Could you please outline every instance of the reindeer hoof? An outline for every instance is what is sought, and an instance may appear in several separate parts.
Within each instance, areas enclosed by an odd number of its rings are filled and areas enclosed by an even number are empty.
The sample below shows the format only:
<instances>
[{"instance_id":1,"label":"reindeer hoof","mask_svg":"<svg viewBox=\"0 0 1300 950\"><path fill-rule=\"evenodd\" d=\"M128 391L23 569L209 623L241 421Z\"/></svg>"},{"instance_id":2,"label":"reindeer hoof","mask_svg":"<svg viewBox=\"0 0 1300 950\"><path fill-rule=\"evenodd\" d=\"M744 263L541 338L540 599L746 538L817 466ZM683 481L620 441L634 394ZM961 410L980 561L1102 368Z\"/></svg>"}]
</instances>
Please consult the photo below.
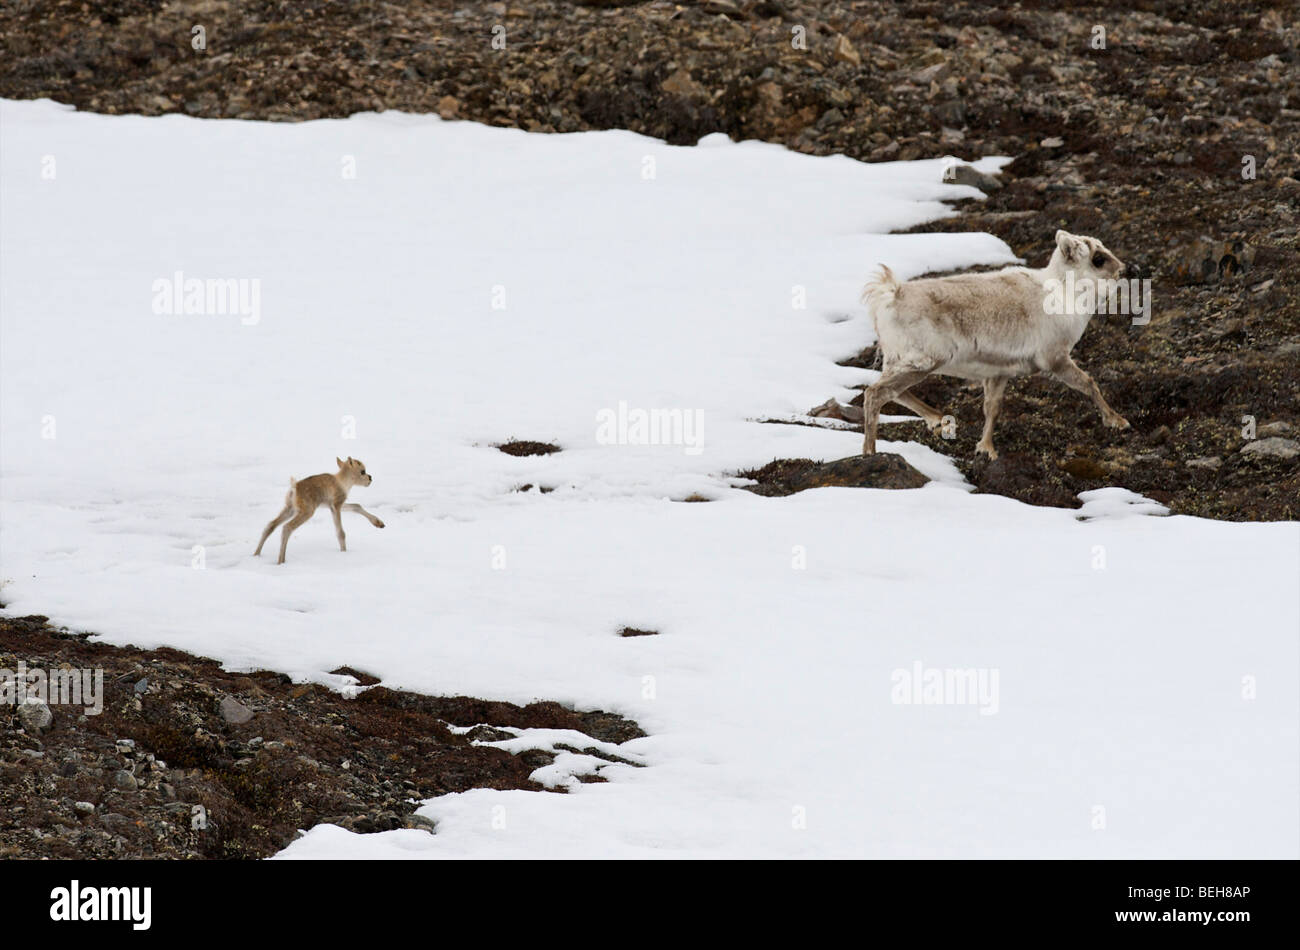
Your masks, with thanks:
<instances>
[{"instance_id":1,"label":"reindeer hoof","mask_svg":"<svg viewBox=\"0 0 1300 950\"><path fill-rule=\"evenodd\" d=\"M385 527L385 523L381 521L376 521L375 524L376 527L381 529Z\"/></svg>"},{"instance_id":2,"label":"reindeer hoof","mask_svg":"<svg viewBox=\"0 0 1300 950\"><path fill-rule=\"evenodd\" d=\"M991 446L985 446L981 445L976 448L977 454L983 453L991 461L998 459L998 452Z\"/></svg>"},{"instance_id":3,"label":"reindeer hoof","mask_svg":"<svg viewBox=\"0 0 1300 950\"><path fill-rule=\"evenodd\" d=\"M1116 416L1106 420L1105 424L1110 428L1127 429L1131 427L1129 422L1121 416Z\"/></svg>"}]
</instances>

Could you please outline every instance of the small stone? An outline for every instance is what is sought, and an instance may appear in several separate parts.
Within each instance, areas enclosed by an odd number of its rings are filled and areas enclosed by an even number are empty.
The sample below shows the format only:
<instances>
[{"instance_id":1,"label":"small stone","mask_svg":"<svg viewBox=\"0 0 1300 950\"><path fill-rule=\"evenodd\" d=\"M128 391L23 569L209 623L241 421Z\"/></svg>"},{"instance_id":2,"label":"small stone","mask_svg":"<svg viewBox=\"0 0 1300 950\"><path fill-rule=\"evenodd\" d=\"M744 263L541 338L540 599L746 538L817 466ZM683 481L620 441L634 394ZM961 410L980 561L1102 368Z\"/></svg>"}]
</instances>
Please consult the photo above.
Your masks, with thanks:
<instances>
[{"instance_id":1,"label":"small stone","mask_svg":"<svg viewBox=\"0 0 1300 950\"><path fill-rule=\"evenodd\" d=\"M445 120L453 119L458 116L461 103L456 97L448 95L440 98L435 107L435 109L439 116Z\"/></svg>"},{"instance_id":2,"label":"small stone","mask_svg":"<svg viewBox=\"0 0 1300 950\"><path fill-rule=\"evenodd\" d=\"M74 810L80 814L93 814L95 810L95 806L93 803L86 801L78 801L74 803Z\"/></svg>"},{"instance_id":3,"label":"small stone","mask_svg":"<svg viewBox=\"0 0 1300 950\"><path fill-rule=\"evenodd\" d=\"M1211 470L1216 470L1220 468L1222 464L1222 458L1215 456L1201 457L1189 460L1185 463L1188 468Z\"/></svg>"},{"instance_id":4,"label":"small stone","mask_svg":"<svg viewBox=\"0 0 1300 950\"><path fill-rule=\"evenodd\" d=\"M551 765L554 761L556 757L556 753L538 749L531 749L519 753L517 757L524 765L532 769L542 768Z\"/></svg>"},{"instance_id":5,"label":"small stone","mask_svg":"<svg viewBox=\"0 0 1300 950\"><path fill-rule=\"evenodd\" d=\"M973 186L987 193L1001 189L1003 184L994 176L980 171L969 165L959 163L947 166L944 170L942 179L944 183Z\"/></svg>"},{"instance_id":6,"label":"small stone","mask_svg":"<svg viewBox=\"0 0 1300 950\"><path fill-rule=\"evenodd\" d=\"M1092 480L1098 480L1106 478L1109 473L1108 469L1101 463L1093 459L1080 457L1070 459L1058 464L1060 469L1077 478Z\"/></svg>"},{"instance_id":7,"label":"small stone","mask_svg":"<svg viewBox=\"0 0 1300 950\"><path fill-rule=\"evenodd\" d=\"M237 700L228 696L221 699L219 710L221 715L226 722L233 724L241 724L249 722L254 716L253 712Z\"/></svg>"},{"instance_id":8,"label":"small stone","mask_svg":"<svg viewBox=\"0 0 1300 950\"><path fill-rule=\"evenodd\" d=\"M967 125L967 114L964 102L960 99L952 99L935 107L933 111L936 118L940 121L941 125L956 129Z\"/></svg>"},{"instance_id":9,"label":"small stone","mask_svg":"<svg viewBox=\"0 0 1300 950\"><path fill-rule=\"evenodd\" d=\"M19 706L17 710L17 716L23 729L30 734L37 735L49 728L53 722L53 715L48 704L30 697L26 702Z\"/></svg>"},{"instance_id":10,"label":"small stone","mask_svg":"<svg viewBox=\"0 0 1300 950\"><path fill-rule=\"evenodd\" d=\"M121 755L129 756L134 754L135 746L134 740L128 739L118 739L115 743L117 753Z\"/></svg>"},{"instance_id":11,"label":"small stone","mask_svg":"<svg viewBox=\"0 0 1300 950\"><path fill-rule=\"evenodd\" d=\"M707 94L705 88L693 79L689 71L680 69L664 80L661 85L661 89L668 93L690 97L701 97Z\"/></svg>"},{"instance_id":12,"label":"small stone","mask_svg":"<svg viewBox=\"0 0 1300 950\"><path fill-rule=\"evenodd\" d=\"M722 15L736 19L743 19L747 16L738 5L730 0L708 0L703 4L705 12L714 15Z\"/></svg>"},{"instance_id":13,"label":"small stone","mask_svg":"<svg viewBox=\"0 0 1300 950\"><path fill-rule=\"evenodd\" d=\"M1253 457L1267 457L1285 460L1293 459L1300 455L1300 443L1295 440L1278 437L1270 437L1247 443L1241 450L1241 454Z\"/></svg>"},{"instance_id":14,"label":"small stone","mask_svg":"<svg viewBox=\"0 0 1300 950\"><path fill-rule=\"evenodd\" d=\"M861 59L859 54L849 39L841 34L837 36L833 51L834 58L838 61L843 62L847 62L853 65L860 65Z\"/></svg>"},{"instance_id":15,"label":"small stone","mask_svg":"<svg viewBox=\"0 0 1300 950\"><path fill-rule=\"evenodd\" d=\"M404 821L404 827L408 829L423 830L433 834L435 830L435 823L429 818L416 814L407 815Z\"/></svg>"},{"instance_id":16,"label":"small stone","mask_svg":"<svg viewBox=\"0 0 1300 950\"><path fill-rule=\"evenodd\" d=\"M118 788L127 791L135 791L138 787L138 783L134 776L130 771L124 770L119 770L114 775L114 785Z\"/></svg>"},{"instance_id":17,"label":"small stone","mask_svg":"<svg viewBox=\"0 0 1300 950\"><path fill-rule=\"evenodd\" d=\"M478 742L494 742L508 740L516 737L513 733L484 724L480 724L473 727L464 734L468 740Z\"/></svg>"},{"instance_id":18,"label":"small stone","mask_svg":"<svg viewBox=\"0 0 1300 950\"><path fill-rule=\"evenodd\" d=\"M945 61L935 63L913 73L910 78L913 83L920 85L928 85L932 82L941 82L948 74L950 70L949 64Z\"/></svg>"},{"instance_id":19,"label":"small stone","mask_svg":"<svg viewBox=\"0 0 1300 950\"><path fill-rule=\"evenodd\" d=\"M1258 437L1263 438L1289 435L1294 429L1291 423L1284 421L1275 421L1259 426L1256 433Z\"/></svg>"},{"instance_id":20,"label":"small stone","mask_svg":"<svg viewBox=\"0 0 1300 950\"><path fill-rule=\"evenodd\" d=\"M1039 143L1040 147L1050 149L1063 147L1065 141L1060 137L1053 136L1044 139Z\"/></svg>"}]
</instances>

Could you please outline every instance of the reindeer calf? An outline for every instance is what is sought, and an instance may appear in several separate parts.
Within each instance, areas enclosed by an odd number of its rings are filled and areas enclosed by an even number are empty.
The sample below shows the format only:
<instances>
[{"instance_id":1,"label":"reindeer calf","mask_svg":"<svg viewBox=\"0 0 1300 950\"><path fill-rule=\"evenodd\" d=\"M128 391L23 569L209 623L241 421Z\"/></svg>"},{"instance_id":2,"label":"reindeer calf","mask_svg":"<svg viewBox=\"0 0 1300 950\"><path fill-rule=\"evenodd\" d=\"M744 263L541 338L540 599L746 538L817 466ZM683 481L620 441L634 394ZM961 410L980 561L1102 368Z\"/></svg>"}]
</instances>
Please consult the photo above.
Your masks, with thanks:
<instances>
[{"instance_id":1,"label":"reindeer calf","mask_svg":"<svg viewBox=\"0 0 1300 950\"><path fill-rule=\"evenodd\" d=\"M1125 428L1130 424L1106 403L1095 381L1072 360L1070 353L1096 311L1080 312L1068 305L1059 315L1046 306L1052 281L1064 282L1072 271L1074 282L1114 280L1125 266L1095 238L1074 235L1062 230L1056 233L1056 248L1045 269L1010 267L996 272L899 282L887 266L863 288L863 301L870 304L883 363L882 377L864 393L864 455L874 453L880 410L891 401L917 412L932 429L941 424L943 414L907 392L933 373L984 382L984 429L976 450L993 459L998 457L992 441L993 428L1009 379L1042 371L1092 398L1108 427Z\"/></svg>"},{"instance_id":2,"label":"reindeer calf","mask_svg":"<svg viewBox=\"0 0 1300 950\"><path fill-rule=\"evenodd\" d=\"M278 564L284 564L288 540L293 531L310 519L320 505L325 504L331 508L340 550L346 551L345 535L341 520L341 511L347 510L363 514L376 528L384 528L385 524L358 504L345 502L349 491L355 485L369 486L373 479L366 471L363 463L350 457L345 462L335 458L340 470L335 474L323 473L298 481L291 479L283 510L266 526L254 554L259 557L265 541L279 524L285 523L282 532Z\"/></svg>"}]
</instances>

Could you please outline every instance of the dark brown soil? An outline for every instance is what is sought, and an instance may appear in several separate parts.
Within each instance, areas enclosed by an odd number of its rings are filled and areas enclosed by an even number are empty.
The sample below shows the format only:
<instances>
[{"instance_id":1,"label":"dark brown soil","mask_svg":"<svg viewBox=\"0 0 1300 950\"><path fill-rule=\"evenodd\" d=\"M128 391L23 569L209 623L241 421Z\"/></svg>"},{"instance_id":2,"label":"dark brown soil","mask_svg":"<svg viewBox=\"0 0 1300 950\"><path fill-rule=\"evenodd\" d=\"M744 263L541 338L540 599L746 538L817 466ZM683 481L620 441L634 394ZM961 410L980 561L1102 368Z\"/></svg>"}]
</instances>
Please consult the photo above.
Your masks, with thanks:
<instances>
[{"instance_id":1,"label":"dark brown soil","mask_svg":"<svg viewBox=\"0 0 1300 950\"><path fill-rule=\"evenodd\" d=\"M496 446L503 453L518 457L544 455L552 454L560 451L560 447L549 443L521 440L512 440ZM520 490L527 490L525 487ZM532 488L531 484L527 488Z\"/></svg>"},{"instance_id":2,"label":"dark brown soil","mask_svg":"<svg viewBox=\"0 0 1300 950\"><path fill-rule=\"evenodd\" d=\"M51 628L43 617L0 619L0 669L99 669L103 670L104 706L99 715L83 715L82 707L52 704L53 724L37 735L21 729L12 705L0 705L0 858L260 858L281 850L302 830L327 821L363 833L407 827L433 831L432 822L413 814L420 800L473 788L544 790L528 776L554 754L534 749L517 756L470 741L509 738L501 727L572 729L604 742L619 743L645 735L635 723L604 711L577 712L550 701L521 706L464 697L431 697L374 686L351 700L318 684L297 684L273 672L230 673L211 660L170 649L145 650L115 647ZM232 722L221 708L230 699L252 715L245 723ZM610 761L627 761L592 749L579 749ZM476 727L460 736L447 726ZM582 781L601 781L598 771Z\"/></svg>"},{"instance_id":3,"label":"dark brown soil","mask_svg":"<svg viewBox=\"0 0 1300 950\"><path fill-rule=\"evenodd\" d=\"M757 484L741 486L757 494L767 496L783 496L812 488L831 487L865 487L891 489L919 488L930 480L914 468L900 456L892 453L879 453L871 456L854 456L829 462L817 462L807 459L789 459L775 460L760 468L737 473L737 477L753 481Z\"/></svg>"}]
</instances>

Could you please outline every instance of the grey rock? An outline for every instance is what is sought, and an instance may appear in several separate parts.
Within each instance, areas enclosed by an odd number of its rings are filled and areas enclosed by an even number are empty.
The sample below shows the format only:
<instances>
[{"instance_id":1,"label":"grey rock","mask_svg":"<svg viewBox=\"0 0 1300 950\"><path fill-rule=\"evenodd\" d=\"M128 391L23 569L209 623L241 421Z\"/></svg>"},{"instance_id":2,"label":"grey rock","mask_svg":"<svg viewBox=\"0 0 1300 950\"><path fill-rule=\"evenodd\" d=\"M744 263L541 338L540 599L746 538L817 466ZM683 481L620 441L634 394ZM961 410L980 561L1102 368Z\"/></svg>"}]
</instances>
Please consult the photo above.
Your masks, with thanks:
<instances>
[{"instance_id":1,"label":"grey rock","mask_svg":"<svg viewBox=\"0 0 1300 950\"><path fill-rule=\"evenodd\" d=\"M955 129L959 129L966 125L967 115L964 103L961 99L955 99L943 103L935 107L934 114L941 124Z\"/></svg>"},{"instance_id":2,"label":"grey rock","mask_svg":"<svg viewBox=\"0 0 1300 950\"><path fill-rule=\"evenodd\" d=\"M78 801L74 803L74 810L80 814L93 814L95 810L95 806L93 803L86 801Z\"/></svg>"},{"instance_id":3,"label":"grey rock","mask_svg":"<svg viewBox=\"0 0 1300 950\"><path fill-rule=\"evenodd\" d=\"M913 83L920 85L928 85L932 82L940 82L950 74L952 68L947 61L935 63L914 72L909 77Z\"/></svg>"},{"instance_id":4,"label":"grey rock","mask_svg":"<svg viewBox=\"0 0 1300 950\"><path fill-rule=\"evenodd\" d=\"M219 708L220 714L226 722L233 724L241 724L249 722L254 716L254 712L232 697L227 696L221 700Z\"/></svg>"},{"instance_id":5,"label":"grey rock","mask_svg":"<svg viewBox=\"0 0 1300 950\"><path fill-rule=\"evenodd\" d=\"M138 787L138 783L134 776L130 771L124 770L119 770L114 775L114 785L118 788L127 791L135 791Z\"/></svg>"},{"instance_id":6,"label":"grey rock","mask_svg":"<svg viewBox=\"0 0 1300 950\"><path fill-rule=\"evenodd\" d=\"M515 738L514 734L485 724L481 724L471 728L464 736L471 741L486 742L502 741Z\"/></svg>"},{"instance_id":7,"label":"grey rock","mask_svg":"<svg viewBox=\"0 0 1300 950\"><path fill-rule=\"evenodd\" d=\"M53 714L49 707L46 703L30 699L17 708L17 716L23 729L32 735L36 735L48 729L53 724Z\"/></svg>"},{"instance_id":8,"label":"grey rock","mask_svg":"<svg viewBox=\"0 0 1300 950\"><path fill-rule=\"evenodd\" d=\"M1185 463L1188 468L1199 469L1216 470L1222 466L1222 459L1216 456L1214 457L1202 457L1189 460Z\"/></svg>"},{"instance_id":9,"label":"grey rock","mask_svg":"<svg viewBox=\"0 0 1300 950\"><path fill-rule=\"evenodd\" d=\"M433 834L435 831L435 823L429 818L416 814L407 815L404 821L404 827L408 829L423 830Z\"/></svg>"},{"instance_id":10,"label":"grey rock","mask_svg":"<svg viewBox=\"0 0 1300 950\"><path fill-rule=\"evenodd\" d=\"M555 761L556 757L555 753L539 749L533 749L531 750L526 750L518 754L518 759L529 768L536 769L551 765Z\"/></svg>"},{"instance_id":11,"label":"grey rock","mask_svg":"<svg viewBox=\"0 0 1300 950\"><path fill-rule=\"evenodd\" d=\"M1300 443L1295 440L1278 437L1271 437L1249 442L1241 450L1242 455L1254 457L1266 457L1286 460L1293 459L1300 455Z\"/></svg>"},{"instance_id":12,"label":"grey rock","mask_svg":"<svg viewBox=\"0 0 1300 950\"><path fill-rule=\"evenodd\" d=\"M1294 426L1290 423L1286 421L1275 421L1259 426L1256 433L1258 437L1263 438L1288 435L1294 431Z\"/></svg>"},{"instance_id":13,"label":"grey rock","mask_svg":"<svg viewBox=\"0 0 1300 950\"><path fill-rule=\"evenodd\" d=\"M972 166L958 163L948 166L944 170L942 179L944 183L973 186L987 193L1002 189L1002 184L995 176L979 171Z\"/></svg>"}]
</instances>

